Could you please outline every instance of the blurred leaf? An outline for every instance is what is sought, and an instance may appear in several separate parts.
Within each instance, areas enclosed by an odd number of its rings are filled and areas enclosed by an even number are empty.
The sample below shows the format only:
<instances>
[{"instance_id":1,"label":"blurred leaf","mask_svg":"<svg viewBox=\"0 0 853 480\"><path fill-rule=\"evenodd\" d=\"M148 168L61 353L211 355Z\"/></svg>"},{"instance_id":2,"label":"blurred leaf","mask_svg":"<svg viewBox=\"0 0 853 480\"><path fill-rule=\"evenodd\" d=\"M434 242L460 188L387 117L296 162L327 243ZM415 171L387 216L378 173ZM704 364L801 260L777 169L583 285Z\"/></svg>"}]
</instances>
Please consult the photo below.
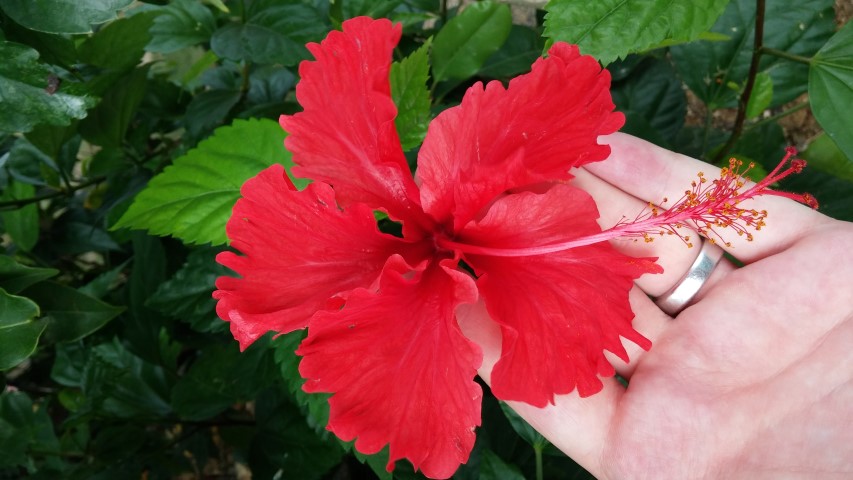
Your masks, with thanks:
<instances>
[{"instance_id":1,"label":"blurred leaf","mask_svg":"<svg viewBox=\"0 0 853 480\"><path fill-rule=\"evenodd\" d=\"M287 472L287 477L308 480L320 479L330 469L340 461L344 451L330 435L319 436L307 426L298 409L275 391L268 389L266 394L259 397L256 402L256 418L259 428L250 448L248 460L252 473L260 478L273 478L278 471Z\"/></svg>"},{"instance_id":2,"label":"blurred leaf","mask_svg":"<svg viewBox=\"0 0 853 480\"><path fill-rule=\"evenodd\" d=\"M131 4L133 0L4 0L0 3L0 7L8 15L18 23L30 29L51 33L91 33L91 25L100 24L116 18L117 12Z\"/></svg>"},{"instance_id":3,"label":"blurred leaf","mask_svg":"<svg viewBox=\"0 0 853 480\"><path fill-rule=\"evenodd\" d=\"M404 0L335 0L332 9L338 15L334 15L337 20L341 21L359 16L367 16L373 18L379 18L386 17L398 7Z\"/></svg>"},{"instance_id":4,"label":"blurred leaf","mask_svg":"<svg viewBox=\"0 0 853 480\"><path fill-rule=\"evenodd\" d=\"M824 45L813 59L809 74L809 98L814 115L829 137L834 141L849 160L853 161L853 117L849 109L853 102L853 24L848 22Z\"/></svg>"},{"instance_id":5,"label":"blurred leaf","mask_svg":"<svg viewBox=\"0 0 853 480\"><path fill-rule=\"evenodd\" d=\"M612 89L613 100L618 110L626 114L626 124L623 130L662 146L669 146L683 126L687 111L687 100L680 81L676 76L672 67L665 61L648 58L623 81L615 83Z\"/></svg>"},{"instance_id":6,"label":"blurred leaf","mask_svg":"<svg viewBox=\"0 0 853 480\"><path fill-rule=\"evenodd\" d=\"M727 83L743 85L747 77L752 56L756 8L754 0L732 0L712 28L713 32L730 36L731 40L724 42L698 42L672 47L670 52L681 77L693 92L712 109L736 106L738 91L728 88ZM775 0L766 4L763 46L810 58L827 41L835 30L833 4L832 0ZM760 63L760 71L770 74L773 86L773 98L769 106L774 107L791 101L806 91L809 66L770 55L762 55Z\"/></svg>"},{"instance_id":7,"label":"blurred leaf","mask_svg":"<svg viewBox=\"0 0 853 480\"><path fill-rule=\"evenodd\" d=\"M132 233L131 239L134 255L128 286L128 315L124 318L125 330L124 334L131 351L145 360L154 364L160 364L162 360L160 337L164 320L158 313L145 306L145 302L166 279L167 258L161 239L137 231Z\"/></svg>"},{"instance_id":8,"label":"blurred leaf","mask_svg":"<svg viewBox=\"0 0 853 480\"><path fill-rule=\"evenodd\" d=\"M39 236L38 207L35 202L16 209L0 211L0 218L3 222L3 228L21 250L29 251L36 245ZM0 195L0 201L12 201L35 197L35 188L31 185L14 180Z\"/></svg>"},{"instance_id":9,"label":"blurred leaf","mask_svg":"<svg viewBox=\"0 0 853 480\"><path fill-rule=\"evenodd\" d=\"M155 19L161 12L155 11L149 11L136 14L128 18L123 18L112 22L85 41L79 48L80 60L91 65L119 70L129 69L137 65L141 60L145 47L151 39L150 30Z\"/></svg>"},{"instance_id":10,"label":"blurred leaf","mask_svg":"<svg viewBox=\"0 0 853 480\"><path fill-rule=\"evenodd\" d=\"M165 315L181 320L190 324L194 330L204 332L219 332L227 330L228 323L220 320L215 311L216 302L212 297L216 277L227 274L228 269L215 262L214 258L220 250L211 248L197 250L190 253L185 264L168 280L159 285L158 289L146 300L146 306L154 309Z\"/></svg>"},{"instance_id":11,"label":"blurred leaf","mask_svg":"<svg viewBox=\"0 0 853 480\"><path fill-rule=\"evenodd\" d=\"M18 263L9 256L0 255L0 287L13 294L21 291L29 286L57 275L59 271L52 268L36 268L23 265Z\"/></svg>"},{"instance_id":12,"label":"blurred leaf","mask_svg":"<svg viewBox=\"0 0 853 480\"><path fill-rule=\"evenodd\" d=\"M45 177L46 170L45 166L52 170L57 170L56 164L51 157L47 155L28 141L26 138L18 138L13 145L7 158L8 171L14 179L30 185L46 185Z\"/></svg>"},{"instance_id":13,"label":"blurred leaf","mask_svg":"<svg viewBox=\"0 0 853 480\"><path fill-rule=\"evenodd\" d=\"M537 31L529 27L518 25L513 25L506 41L499 50L489 57L477 75L489 78L509 78L530 71L532 63L543 53L544 41Z\"/></svg>"},{"instance_id":14,"label":"blurred leaf","mask_svg":"<svg viewBox=\"0 0 853 480\"><path fill-rule=\"evenodd\" d=\"M230 23L215 31L211 38L211 48L219 57L237 61L248 61L264 64L273 64L277 63L287 66L295 65L299 61L308 57L308 52L304 45L308 42L319 40L328 32L328 26L323 16L315 9L307 5L294 3L284 4L269 0L258 0L248 5L248 17L245 23Z\"/></svg>"},{"instance_id":15,"label":"blurred leaf","mask_svg":"<svg viewBox=\"0 0 853 480\"><path fill-rule=\"evenodd\" d=\"M759 72L756 76L755 82L746 109L746 118L755 118L765 111L771 104L773 96L773 86L772 79L767 72Z\"/></svg>"},{"instance_id":16,"label":"blurred leaf","mask_svg":"<svg viewBox=\"0 0 853 480\"><path fill-rule=\"evenodd\" d=\"M199 352L199 357L192 365L187 373L179 379L172 391L172 405L176 413L186 420L205 420L221 413L234 403L249 400L273 383L275 376L275 367L267 340L256 342L244 352L240 352L238 342L231 342L225 346L217 345L206 348Z\"/></svg>"},{"instance_id":17,"label":"blurred leaf","mask_svg":"<svg viewBox=\"0 0 853 480\"><path fill-rule=\"evenodd\" d=\"M263 120L237 120L230 126L218 128L214 134L151 180L147 188L140 193L131 206L113 228L127 227L147 230L154 235L172 235L188 243L210 243L214 245L225 243L225 224L230 216L232 207L240 195L239 190L243 182L274 163L282 163L288 168L292 165L289 153L281 146L285 135L276 121ZM250 155L246 150L245 145L251 145L253 149ZM307 181L301 180L297 185L305 185Z\"/></svg>"},{"instance_id":18,"label":"blurred leaf","mask_svg":"<svg viewBox=\"0 0 853 480\"><path fill-rule=\"evenodd\" d=\"M35 403L23 392L7 392L0 393L0 467L17 465L30 467L34 467L32 460L27 458L28 449L47 451L57 451L59 446L47 408L43 403ZM22 478L13 473L10 478ZM27 473L35 474L40 472L31 471ZM25 478L35 478L33 474ZM17 474L21 474L22 470L17 470ZM53 461L50 466L57 464Z\"/></svg>"},{"instance_id":19,"label":"blurred leaf","mask_svg":"<svg viewBox=\"0 0 853 480\"><path fill-rule=\"evenodd\" d=\"M838 178L853 182L853 161L845 156L834 142L824 133L811 141L806 149L801 153L801 157L807 160L809 169L816 169L833 175ZM2 286L2 280L0 280L0 286Z\"/></svg>"},{"instance_id":20,"label":"blurred leaf","mask_svg":"<svg viewBox=\"0 0 853 480\"><path fill-rule=\"evenodd\" d=\"M131 260L127 260L116 267L109 270L99 275L85 285L77 289L82 294L98 299L102 299L114 286L119 280L121 274Z\"/></svg>"},{"instance_id":21,"label":"blurred leaf","mask_svg":"<svg viewBox=\"0 0 853 480\"><path fill-rule=\"evenodd\" d=\"M289 70L285 68L272 65L265 65L252 71L249 79L250 85L246 97L247 101L252 104L280 104L284 102L286 96L293 88L297 80L294 74Z\"/></svg>"},{"instance_id":22,"label":"blurred leaf","mask_svg":"<svg viewBox=\"0 0 853 480\"><path fill-rule=\"evenodd\" d=\"M207 132L224 121L231 110L242 99L242 93L238 90L208 90L195 95L187 108L184 120L188 132L195 137L201 136L203 132Z\"/></svg>"},{"instance_id":23,"label":"blurred leaf","mask_svg":"<svg viewBox=\"0 0 853 480\"><path fill-rule=\"evenodd\" d=\"M129 74L120 79L104 96L100 104L89 112L89 116L80 122L79 129L84 138L93 144L108 147L118 147L122 146L126 132L136 111L145 95L147 83L147 68L143 67L132 70Z\"/></svg>"},{"instance_id":24,"label":"blurred leaf","mask_svg":"<svg viewBox=\"0 0 853 480\"><path fill-rule=\"evenodd\" d=\"M92 97L72 95L58 91L51 94L49 84L52 78L58 79L48 67L38 62L38 52L26 46L10 42L0 42L0 58L4 58L0 65L0 111L5 112L0 117L0 132L29 132L36 124L67 125L75 118L79 119L86 116L86 110L96 104ZM63 88L60 83L59 90Z\"/></svg>"},{"instance_id":25,"label":"blurred leaf","mask_svg":"<svg viewBox=\"0 0 853 480\"><path fill-rule=\"evenodd\" d=\"M707 30L721 14L728 0L713 0L698 2L691 0L605 0L594 2L579 0L552 0L546 5L545 34L550 40L578 44L582 53L596 57L605 65L619 58L625 58L627 54L643 51L666 40L685 41L694 39Z\"/></svg>"},{"instance_id":26,"label":"blurred leaf","mask_svg":"<svg viewBox=\"0 0 853 480\"><path fill-rule=\"evenodd\" d=\"M3 22L2 30L6 36L6 40L30 46L39 52L42 62L59 65L66 69L70 68L78 62L78 54L76 45L70 36L59 34L51 34L32 30L19 25L13 21L9 20Z\"/></svg>"},{"instance_id":27,"label":"blurred leaf","mask_svg":"<svg viewBox=\"0 0 853 480\"><path fill-rule=\"evenodd\" d=\"M216 27L215 20L211 11L196 0L175 0L166 7L160 10L163 14L158 16L150 30L151 39L146 48L149 52L170 53L208 40Z\"/></svg>"},{"instance_id":28,"label":"blurred leaf","mask_svg":"<svg viewBox=\"0 0 853 480\"><path fill-rule=\"evenodd\" d=\"M512 17L508 5L485 1L468 5L459 15L451 19L435 36L431 53L434 81L439 82L450 79L465 79L474 75L482 67L486 60L500 48L509 36L512 25Z\"/></svg>"},{"instance_id":29,"label":"blurred leaf","mask_svg":"<svg viewBox=\"0 0 853 480\"><path fill-rule=\"evenodd\" d=\"M480 470L480 474L479 478L482 480L524 480L524 477L519 469L515 466L507 463L492 451L486 449L481 453Z\"/></svg>"},{"instance_id":30,"label":"blurred leaf","mask_svg":"<svg viewBox=\"0 0 853 480\"><path fill-rule=\"evenodd\" d=\"M22 293L37 303L40 307L44 316L50 318L49 327L46 335L52 342L72 342L84 337L99 329L122 312L124 308L110 305L64 285L53 282L42 282L26 288Z\"/></svg>"},{"instance_id":31,"label":"blurred leaf","mask_svg":"<svg viewBox=\"0 0 853 480\"><path fill-rule=\"evenodd\" d=\"M38 306L30 299L9 294L0 287L0 371L6 370L16 366L31 355L35 350L40 336L45 328L46 324L45 320L33 320L39 313Z\"/></svg>"},{"instance_id":32,"label":"blurred leaf","mask_svg":"<svg viewBox=\"0 0 853 480\"><path fill-rule=\"evenodd\" d=\"M510 406L501 401L500 405L501 409L513 428L519 436L531 445L531 446L540 448L550 443L547 440L512 409Z\"/></svg>"},{"instance_id":33,"label":"blurred leaf","mask_svg":"<svg viewBox=\"0 0 853 480\"><path fill-rule=\"evenodd\" d=\"M429 40L418 49L400 62L394 62L391 67L390 77L392 97L398 109L398 114L395 120L395 124L399 135L403 150L409 150L419 145L425 137L430 117L430 94L427 84L429 76L429 53L431 41Z\"/></svg>"}]
</instances>

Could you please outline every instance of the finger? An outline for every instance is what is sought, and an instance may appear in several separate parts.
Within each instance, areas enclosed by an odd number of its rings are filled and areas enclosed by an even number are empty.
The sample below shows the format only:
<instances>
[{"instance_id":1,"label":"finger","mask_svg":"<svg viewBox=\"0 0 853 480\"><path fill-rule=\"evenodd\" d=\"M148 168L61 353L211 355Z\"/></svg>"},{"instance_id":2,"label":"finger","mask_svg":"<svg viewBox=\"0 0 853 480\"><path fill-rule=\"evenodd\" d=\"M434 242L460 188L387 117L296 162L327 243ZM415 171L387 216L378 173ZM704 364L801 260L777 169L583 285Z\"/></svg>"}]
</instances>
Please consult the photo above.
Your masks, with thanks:
<instances>
[{"instance_id":1,"label":"finger","mask_svg":"<svg viewBox=\"0 0 853 480\"><path fill-rule=\"evenodd\" d=\"M555 404L540 408L519 402L506 402L521 416L553 444L593 474L600 471L600 459L617 405L625 389L613 378L603 378L604 387L602 391L586 398L580 398L576 392L555 396ZM457 308L457 317L459 325L466 337L479 344L483 351L483 363L478 372L481 378L489 385L493 368L500 356L501 346L500 328L488 315L484 304L481 299L478 303L462 305Z\"/></svg>"},{"instance_id":2,"label":"finger","mask_svg":"<svg viewBox=\"0 0 853 480\"><path fill-rule=\"evenodd\" d=\"M626 134L618 133L601 138L601 142L609 144L612 150L611 156L606 161L589 164L583 168L614 186L646 202L660 203L665 198L672 200L681 197L700 171L710 180L719 176L720 169L700 161L656 146L648 142ZM828 218L805 206L785 198L769 195L765 195L743 202L740 207L768 211L767 225L750 241L722 228L720 233L726 235L725 240L731 242L731 247L723 247L730 253L747 263L773 254L786 249L795 242L828 223Z\"/></svg>"}]
</instances>

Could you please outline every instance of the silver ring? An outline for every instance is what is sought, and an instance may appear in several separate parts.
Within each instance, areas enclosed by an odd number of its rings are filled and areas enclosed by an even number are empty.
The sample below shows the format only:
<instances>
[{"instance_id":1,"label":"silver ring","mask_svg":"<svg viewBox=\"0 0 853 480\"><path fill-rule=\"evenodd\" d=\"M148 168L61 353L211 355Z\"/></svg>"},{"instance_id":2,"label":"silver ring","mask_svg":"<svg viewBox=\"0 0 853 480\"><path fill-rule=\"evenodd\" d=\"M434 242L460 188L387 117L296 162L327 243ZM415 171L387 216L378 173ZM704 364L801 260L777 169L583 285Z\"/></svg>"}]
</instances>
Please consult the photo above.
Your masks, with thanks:
<instances>
[{"instance_id":1,"label":"silver ring","mask_svg":"<svg viewBox=\"0 0 853 480\"><path fill-rule=\"evenodd\" d=\"M666 292L655 299L656 305L665 313L674 316L688 306L690 302L710 277L714 269L722 257L724 252L720 247L708 241L703 241L699 254L682 279Z\"/></svg>"}]
</instances>

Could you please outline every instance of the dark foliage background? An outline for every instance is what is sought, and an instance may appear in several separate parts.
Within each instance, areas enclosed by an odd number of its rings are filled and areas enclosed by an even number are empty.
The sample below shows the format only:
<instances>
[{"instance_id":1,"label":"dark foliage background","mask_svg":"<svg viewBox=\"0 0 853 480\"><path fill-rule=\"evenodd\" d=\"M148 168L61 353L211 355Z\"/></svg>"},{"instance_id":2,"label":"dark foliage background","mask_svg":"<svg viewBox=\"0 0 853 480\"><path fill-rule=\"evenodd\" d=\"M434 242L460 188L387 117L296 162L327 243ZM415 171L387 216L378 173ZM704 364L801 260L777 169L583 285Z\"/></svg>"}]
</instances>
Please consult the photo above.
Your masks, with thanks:
<instances>
[{"instance_id":1,"label":"dark foliage background","mask_svg":"<svg viewBox=\"0 0 853 480\"><path fill-rule=\"evenodd\" d=\"M800 146L811 167L782 187L815 194L825 214L853 221L853 118L846 109L853 104L853 29L842 21L850 12L828 0L691 0L595 3L573 0L542 2L466 2L467 8L439 0L1 0L0 5L0 463L0 478L295 478L304 479L389 478L382 454L364 457L325 431L325 396L303 394L294 353L300 334L264 339L242 353L214 312L213 281L226 271L212 260L225 246L224 225L242 182L274 162L291 165L276 117L300 110L293 93L299 61L308 58L305 42L318 41L347 18L359 15L386 16L405 25L392 76L401 138L412 160L431 116L459 102L466 87L476 80L507 79L525 72L552 39L575 42L611 69L615 103L628 116L624 131L719 165L731 155L772 167L789 144ZM477 443L470 461L455 476L460 479L589 478L587 474L487 393ZM393 477L420 478L406 462L399 462ZM754 43L754 29L763 26L762 42Z\"/></svg>"}]
</instances>

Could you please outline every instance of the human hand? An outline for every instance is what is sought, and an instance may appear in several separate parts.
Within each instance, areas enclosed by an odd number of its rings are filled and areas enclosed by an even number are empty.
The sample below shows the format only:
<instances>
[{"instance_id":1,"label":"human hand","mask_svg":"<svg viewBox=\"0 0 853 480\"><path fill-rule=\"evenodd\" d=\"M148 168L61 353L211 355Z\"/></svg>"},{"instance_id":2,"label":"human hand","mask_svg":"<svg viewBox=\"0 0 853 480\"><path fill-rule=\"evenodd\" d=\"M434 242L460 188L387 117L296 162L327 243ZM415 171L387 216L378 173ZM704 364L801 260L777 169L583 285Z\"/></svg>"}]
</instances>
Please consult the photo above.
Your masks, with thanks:
<instances>
[{"instance_id":1,"label":"human hand","mask_svg":"<svg viewBox=\"0 0 853 480\"><path fill-rule=\"evenodd\" d=\"M626 341L630 364L609 356L618 373L631 382L627 390L614 378L604 379L603 391L586 399L574 393L557 397L555 405L540 409L523 403L507 402L538 431L598 478L624 479L765 478L853 478L853 336L853 256L853 224L836 221L788 199L762 195L743 207L768 210L767 224L750 243L734 234L726 250L746 265L738 269L724 258L689 306L674 318L662 312L647 295L658 296L680 280L698 253L698 246L689 249L677 236L662 237L649 244L628 239L613 242L618 249L635 256L658 256L665 273L640 277L630 295L635 328L654 343L649 353ZM613 148L610 159L580 169L574 182L595 197L601 211L600 223L604 229L638 212L650 201L679 197L700 170L709 178L717 177L718 168L657 147L623 133L601 138ZM480 375L487 383L501 348L500 332L481 304L460 307L459 318L464 333L483 347L484 359Z\"/></svg>"}]
</instances>

